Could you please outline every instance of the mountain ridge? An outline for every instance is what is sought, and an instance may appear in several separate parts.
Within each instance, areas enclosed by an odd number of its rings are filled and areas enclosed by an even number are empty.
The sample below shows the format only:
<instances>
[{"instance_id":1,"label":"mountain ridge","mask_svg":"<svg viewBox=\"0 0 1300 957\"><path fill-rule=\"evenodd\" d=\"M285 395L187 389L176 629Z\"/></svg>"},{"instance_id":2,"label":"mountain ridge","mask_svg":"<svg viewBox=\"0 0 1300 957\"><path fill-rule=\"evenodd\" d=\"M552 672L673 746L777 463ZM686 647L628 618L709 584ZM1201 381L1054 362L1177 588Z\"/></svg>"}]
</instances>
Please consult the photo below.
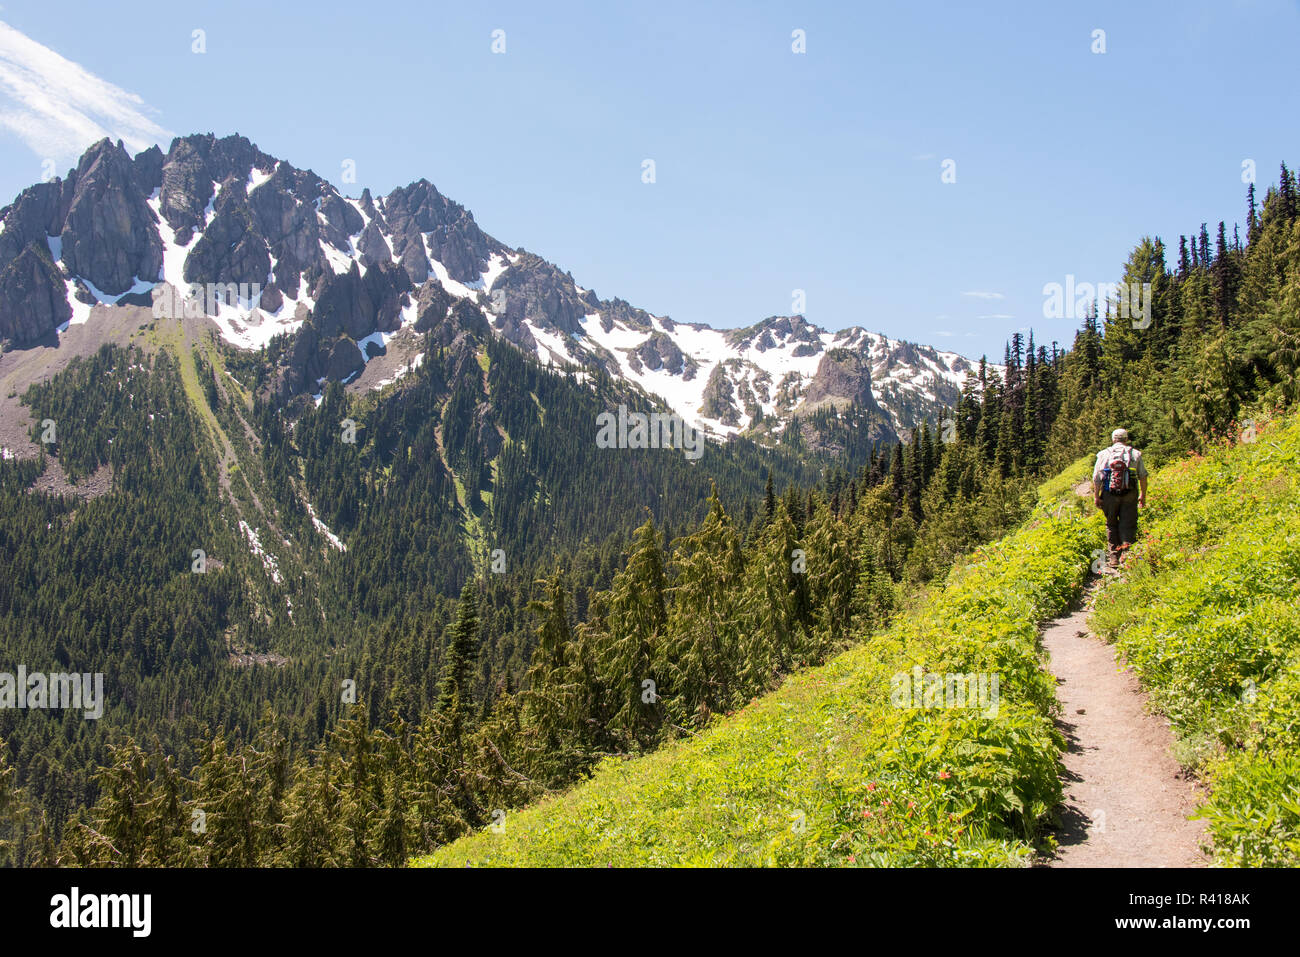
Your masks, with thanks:
<instances>
[{"instance_id":1,"label":"mountain ridge","mask_svg":"<svg viewBox=\"0 0 1300 957\"><path fill-rule=\"evenodd\" d=\"M66 177L31 186L0 211L0 335L7 348L56 343L69 325L87 323L95 306L137 305L196 310L214 323L224 341L242 350L261 349L279 335L293 338L267 391L280 405L301 394L319 394L326 381L342 381L355 391L391 385L418 362L418 337L463 302L486 320L494 333L547 362L626 379L717 439L746 432L761 440L779 437L794 418L825 407L863 406L873 420L873 440L895 440L900 432L955 406L966 377L977 370L967 357L851 327L831 333L799 316L771 316L750 326L728 329L675 321L580 286L567 271L522 247L511 248L481 230L469 209L444 196L425 178L375 198L368 189L351 199L316 174L264 153L245 137L208 134L176 137L165 155L156 145L130 158L122 144L104 139L90 147ZM257 291L251 301L234 301L220 292L226 286ZM364 374L376 358L379 371Z\"/></svg>"}]
</instances>

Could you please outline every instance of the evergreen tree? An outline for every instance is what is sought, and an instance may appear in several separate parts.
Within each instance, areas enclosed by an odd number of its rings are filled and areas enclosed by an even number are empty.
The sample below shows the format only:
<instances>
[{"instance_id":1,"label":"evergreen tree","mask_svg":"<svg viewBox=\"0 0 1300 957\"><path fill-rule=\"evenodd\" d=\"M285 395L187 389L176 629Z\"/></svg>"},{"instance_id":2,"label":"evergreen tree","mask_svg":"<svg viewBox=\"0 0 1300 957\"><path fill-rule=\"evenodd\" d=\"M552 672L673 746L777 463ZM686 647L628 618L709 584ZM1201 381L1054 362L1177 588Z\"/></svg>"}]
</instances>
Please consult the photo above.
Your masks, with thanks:
<instances>
[{"instance_id":1,"label":"evergreen tree","mask_svg":"<svg viewBox=\"0 0 1300 957\"><path fill-rule=\"evenodd\" d=\"M523 696L530 726L534 731L531 765L544 770L546 777L558 781L566 780L583 765L580 743L582 713L570 682L569 672L573 638L570 626L562 572L557 571L551 578L537 583L543 590L543 597L529 604L537 620L536 642Z\"/></svg>"},{"instance_id":2,"label":"evergreen tree","mask_svg":"<svg viewBox=\"0 0 1300 957\"><path fill-rule=\"evenodd\" d=\"M455 622L451 630L441 682L438 709L448 717L453 740L459 740L474 715L472 679L477 659L479 625L476 586L473 582L467 582L461 592Z\"/></svg>"},{"instance_id":3,"label":"evergreen tree","mask_svg":"<svg viewBox=\"0 0 1300 957\"><path fill-rule=\"evenodd\" d=\"M720 501L715 487L710 497L707 517L694 533L675 542L668 638L661 652L662 666L655 670L667 676L667 707L675 723L704 725L711 714L729 710L737 703L732 675L739 670L739 598L744 569L741 544Z\"/></svg>"},{"instance_id":4,"label":"evergreen tree","mask_svg":"<svg viewBox=\"0 0 1300 957\"><path fill-rule=\"evenodd\" d=\"M665 676L652 674L656 647L662 639L667 618L664 561L658 534L652 521L647 521L635 533L632 550L625 568L615 579L611 589L608 608L608 642L600 652L599 666L603 684L611 689L612 701L616 709L610 720L611 729L626 735L630 741L642 746L649 745L657 732L662 716L658 688Z\"/></svg>"},{"instance_id":5,"label":"evergreen tree","mask_svg":"<svg viewBox=\"0 0 1300 957\"><path fill-rule=\"evenodd\" d=\"M1248 244L1255 242L1257 230L1257 206L1254 181L1248 185L1248 217L1247 240Z\"/></svg>"}]
</instances>

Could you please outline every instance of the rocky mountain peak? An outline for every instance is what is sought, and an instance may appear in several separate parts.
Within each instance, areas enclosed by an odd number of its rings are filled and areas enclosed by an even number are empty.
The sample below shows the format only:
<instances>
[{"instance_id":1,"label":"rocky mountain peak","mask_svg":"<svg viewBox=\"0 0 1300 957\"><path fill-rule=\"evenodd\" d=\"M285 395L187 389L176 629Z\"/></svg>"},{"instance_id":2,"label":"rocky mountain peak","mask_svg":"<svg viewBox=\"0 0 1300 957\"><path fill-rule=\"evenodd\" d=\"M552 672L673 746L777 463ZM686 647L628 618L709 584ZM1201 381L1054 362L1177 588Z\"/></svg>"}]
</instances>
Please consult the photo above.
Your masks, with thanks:
<instances>
[{"instance_id":1,"label":"rocky mountain peak","mask_svg":"<svg viewBox=\"0 0 1300 957\"><path fill-rule=\"evenodd\" d=\"M193 285L249 290L249 302L202 296L201 308L229 343L249 350L268 345L277 335L294 337L267 392L280 402L316 390L324 380L351 381L395 340L408 360L419 349L413 338L430 332L444 346L456 330L499 335L544 362L599 370L633 384L718 437L762 428L768 434L796 414L849 404L904 425L954 403L968 362L962 357L852 328L831 334L800 315L773 315L742 329L720 330L652 314L618 298L604 300L556 265L523 249L511 249L482 231L471 213L424 178L376 198L368 189L352 200L319 176L264 153L244 137L207 134L177 137L165 153L155 145L131 158L121 144L103 140L89 148L66 179L33 185L0 213L0 339L17 348L48 340L66 323L88 321L91 305L144 304L163 294L184 303Z\"/></svg>"}]
</instances>

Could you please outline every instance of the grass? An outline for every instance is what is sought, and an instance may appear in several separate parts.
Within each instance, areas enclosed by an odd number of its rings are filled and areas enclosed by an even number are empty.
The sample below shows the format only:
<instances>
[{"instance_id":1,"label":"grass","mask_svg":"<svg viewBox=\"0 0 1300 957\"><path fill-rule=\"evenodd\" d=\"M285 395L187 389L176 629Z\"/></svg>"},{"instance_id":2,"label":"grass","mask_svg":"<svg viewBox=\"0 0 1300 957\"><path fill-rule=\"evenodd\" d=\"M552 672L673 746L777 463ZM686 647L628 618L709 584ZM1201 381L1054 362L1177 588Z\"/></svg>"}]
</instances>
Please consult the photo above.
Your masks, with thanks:
<instances>
[{"instance_id":1,"label":"grass","mask_svg":"<svg viewBox=\"0 0 1300 957\"><path fill-rule=\"evenodd\" d=\"M193 409L210 430L215 441L218 457L224 456L224 450L229 447L229 439L209 405L200 382L192 351L180 321L165 320L152 324L146 334L148 342L156 348L164 348L171 352L178 362L185 393ZM210 351L206 353L210 361L212 357Z\"/></svg>"},{"instance_id":2,"label":"grass","mask_svg":"<svg viewBox=\"0 0 1300 957\"><path fill-rule=\"evenodd\" d=\"M1068 491L1059 500L1044 500L1035 518L1019 531L971 556L914 613L826 664L791 676L781 688L691 737L639 758L607 759L588 781L413 862L419 866L802 866L877 865L1013 866L1026 864L1043 840L1043 827L1060 798L1057 757L1063 743L1051 719L1056 706L1054 684L1039 666L1038 623L1063 611L1080 592L1100 532L1097 515L1060 506L1074 496ZM897 707L891 695L897 677L919 666L926 672L998 675L1000 700L996 710Z\"/></svg>"},{"instance_id":3,"label":"grass","mask_svg":"<svg viewBox=\"0 0 1300 957\"><path fill-rule=\"evenodd\" d=\"M1095 458L1094 454L1088 454L1076 460L1051 479L1041 485L1038 490L1039 502L1050 506L1071 505L1077 502L1086 505L1086 500L1081 500L1070 493L1076 486L1091 479Z\"/></svg>"}]
</instances>

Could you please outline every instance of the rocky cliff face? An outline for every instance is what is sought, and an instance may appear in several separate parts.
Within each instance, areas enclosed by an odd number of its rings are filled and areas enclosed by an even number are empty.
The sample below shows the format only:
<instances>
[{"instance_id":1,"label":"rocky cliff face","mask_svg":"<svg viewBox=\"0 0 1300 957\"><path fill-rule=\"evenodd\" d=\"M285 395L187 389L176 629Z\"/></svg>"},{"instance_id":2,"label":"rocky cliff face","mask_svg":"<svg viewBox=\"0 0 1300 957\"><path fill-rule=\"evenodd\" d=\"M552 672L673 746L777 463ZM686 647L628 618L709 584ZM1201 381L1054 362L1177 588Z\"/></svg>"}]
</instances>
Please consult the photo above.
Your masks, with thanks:
<instances>
[{"instance_id":1,"label":"rocky cliff face","mask_svg":"<svg viewBox=\"0 0 1300 957\"><path fill-rule=\"evenodd\" d=\"M527 347L535 347L535 341L528 331L529 327L550 330L573 336L581 335L581 323L586 315L599 311L600 303L591 292L579 293L571 277L540 257L527 253L520 253L492 284L491 299L497 327L514 343Z\"/></svg>"},{"instance_id":2,"label":"rocky cliff face","mask_svg":"<svg viewBox=\"0 0 1300 957\"><path fill-rule=\"evenodd\" d=\"M19 345L35 342L49 335L54 328L70 319L72 312L68 302L66 285L48 252L34 245L24 246L0 271L0 340Z\"/></svg>"},{"instance_id":3,"label":"rocky cliff face","mask_svg":"<svg viewBox=\"0 0 1300 957\"><path fill-rule=\"evenodd\" d=\"M421 180L406 187L396 189L383 199L380 213L376 218L378 230L394 238L391 245L393 254L398 257L413 283L423 283L430 274L431 257L442 265L451 279L461 283L476 283L486 269L491 256L505 251L501 245L483 233L467 210L443 196L426 180Z\"/></svg>"},{"instance_id":4,"label":"rocky cliff face","mask_svg":"<svg viewBox=\"0 0 1300 957\"><path fill-rule=\"evenodd\" d=\"M156 175L156 152L141 154L138 162L131 159L122 147L103 140L87 151L66 179L39 184L24 191L13 204L0 211L0 286L4 299L0 311L0 338L22 345L41 339L72 316L64 278L73 278L105 295L119 296L136 286L136 277L156 278L162 266L162 243L153 225L154 216L145 201L151 179ZM53 274L37 264L44 259L59 267ZM50 300L62 298L62 305Z\"/></svg>"},{"instance_id":5,"label":"rocky cliff face","mask_svg":"<svg viewBox=\"0 0 1300 957\"><path fill-rule=\"evenodd\" d=\"M128 292L136 283L137 277L151 282L158 274L162 265L162 243L154 226L154 216L141 189L143 178L153 172L143 166L137 168L121 146L115 146L104 140L87 152L64 185L63 194L68 206L59 233L62 262L69 274L83 279L104 293L114 295Z\"/></svg>"},{"instance_id":6,"label":"rocky cliff face","mask_svg":"<svg viewBox=\"0 0 1300 957\"><path fill-rule=\"evenodd\" d=\"M871 388L871 372L869 358L850 349L835 348L822 353L815 373L804 391L803 398L798 407L800 411L811 411L826 406L856 404L878 411L878 406Z\"/></svg>"},{"instance_id":7,"label":"rocky cliff face","mask_svg":"<svg viewBox=\"0 0 1300 957\"><path fill-rule=\"evenodd\" d=\"M851 404L901 428L953 404L969 364L962 357L852 328L832 334L797 316L773 316L748 328L722 331L652 315L620 299L604 300L540 256L507 247L482 231L471 214L423 179L379 197L346 198L319 176L267 155L242 136L178 137L165 153L155 146L131 158L119 143L97 142L66 177L30 187L0 212L0 338L11 348L53 341L65 322L88 320L91 305L142 304L164 297L210 318L226 341L241 348L258 349L280 335L292 337L267 388L278 402L318 390L324 380L351 380L395 337L430 333L445 346L460 328L488 328L543 361L595 369L632 382L717 436L752 430L777 431L793 416ZM251 302L209 295L209 283L250 290Z\"/></svg>"}]
</instances>

